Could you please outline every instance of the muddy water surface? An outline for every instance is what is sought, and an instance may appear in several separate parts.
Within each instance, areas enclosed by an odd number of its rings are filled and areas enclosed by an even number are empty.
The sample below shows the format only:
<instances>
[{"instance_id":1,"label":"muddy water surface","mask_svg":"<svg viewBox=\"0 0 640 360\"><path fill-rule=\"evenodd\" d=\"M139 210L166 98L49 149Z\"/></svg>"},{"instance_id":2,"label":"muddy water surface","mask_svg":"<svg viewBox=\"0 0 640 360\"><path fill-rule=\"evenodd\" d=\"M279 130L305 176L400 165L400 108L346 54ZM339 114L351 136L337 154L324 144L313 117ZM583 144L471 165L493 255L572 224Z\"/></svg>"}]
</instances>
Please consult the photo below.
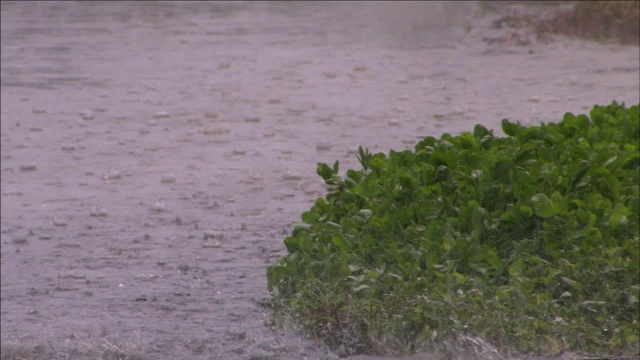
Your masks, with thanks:
<instances>
[{"instance_id":1,"label":"muddy water surface","mask_svg":"<svg viewBox=\"0 0 640 360\"><path fill-rule=\"evenodd\" d=\"M316 163L340 161L343 169L358 166L354 152L359 145L375 151L410 148L423 136L470 131L476 122L497 130L503 117L529 124L559 120L564 112L584 113L594 104L607 104L614 100L631 104L639 102L639 48L560 40L544 46L533 40L525 46L486 39L506 39L505 30L490 30L491 17L478 17L475 3L323 3L273 2L160 3L2 2L1 41L1 308L3 348L35 347L42 358L117 358L118 353L152 359L320 359L334 356L316 344L290 332L275 332L267 326L269 313L259 302L267 297L265 267L286 253L282 242L292 225L325 189L315 173Z\"/></svg>"}]
</instances>

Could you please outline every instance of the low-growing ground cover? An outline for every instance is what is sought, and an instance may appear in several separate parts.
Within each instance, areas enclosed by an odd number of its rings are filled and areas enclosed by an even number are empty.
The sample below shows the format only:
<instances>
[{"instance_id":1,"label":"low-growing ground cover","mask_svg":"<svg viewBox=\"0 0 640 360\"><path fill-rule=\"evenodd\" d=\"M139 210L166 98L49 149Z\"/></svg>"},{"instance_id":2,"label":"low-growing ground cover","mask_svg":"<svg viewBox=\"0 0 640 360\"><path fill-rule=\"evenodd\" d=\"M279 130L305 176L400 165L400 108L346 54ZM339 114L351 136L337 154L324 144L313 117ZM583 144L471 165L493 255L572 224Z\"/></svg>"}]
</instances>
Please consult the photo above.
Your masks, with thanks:
<instances>
[{"instance_id":1,"label":"low-growing ground cover","mask_svg":"<svg viewBox=\"0 0 640 360\"><path fill-rule=\"evenodd\" d=\"M502 127L507 137L498 137L481 125L457 136L426 137L415 145L415 150L373 154L361 149L358 158L363 168L340 175L337 161L332 167L319 163L317 172L329 186L328 194L302 215L302 221L284 241L289 254L268 268L268 285L273 296L274 322L281 324L292 321L345 354L407 352L436 346L462 335L481 338L500 349L519 352L554 353L568 349L603 354L637 353L640 286L639 183L639 155L640 125L638 104L628 108L614 102L608 106L594 106L589 116L566 114L561 122L527 127L503 119Z\"/></svg>"}]
</instances>

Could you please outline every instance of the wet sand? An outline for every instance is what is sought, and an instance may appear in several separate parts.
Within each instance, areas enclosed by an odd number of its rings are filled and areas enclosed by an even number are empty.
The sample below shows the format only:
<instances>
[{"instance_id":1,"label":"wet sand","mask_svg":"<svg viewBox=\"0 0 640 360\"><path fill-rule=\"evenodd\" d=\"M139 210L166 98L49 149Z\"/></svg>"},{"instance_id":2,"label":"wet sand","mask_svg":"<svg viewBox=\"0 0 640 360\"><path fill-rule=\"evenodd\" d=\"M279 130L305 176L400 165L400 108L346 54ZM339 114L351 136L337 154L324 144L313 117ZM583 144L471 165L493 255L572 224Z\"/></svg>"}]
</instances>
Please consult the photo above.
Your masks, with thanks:
<instances>
[{"instance_id":1,"label":"wet sand","mask_svg":"<svg viewBox=\"0 0 640 360\"><path fill-rule=\"evenodd\" d=\"M639 48L561 39L546 45L532 41L527 46L486 40L506 38L508 30L490 29L491 17L478 17L475 3L323 3L273 2L159 3L1 2L1 324L3 348L41 345L42 358L117 358L118 352L147 359L325 359L333 356L316 343L289 331L275 331L268 326L269 310L259 304L267 297L265 268L286 253L282 242L299 218L325 190L315 171L317 163L340 161L342 172L358 166L354 151L361 145L376 153L410 148L423 136L469 131L479 122L498 133L503 117L529 124L560 120L564 112L582 113L613 100L633 104L639 102Z\"/></svg>"}]
</instances>

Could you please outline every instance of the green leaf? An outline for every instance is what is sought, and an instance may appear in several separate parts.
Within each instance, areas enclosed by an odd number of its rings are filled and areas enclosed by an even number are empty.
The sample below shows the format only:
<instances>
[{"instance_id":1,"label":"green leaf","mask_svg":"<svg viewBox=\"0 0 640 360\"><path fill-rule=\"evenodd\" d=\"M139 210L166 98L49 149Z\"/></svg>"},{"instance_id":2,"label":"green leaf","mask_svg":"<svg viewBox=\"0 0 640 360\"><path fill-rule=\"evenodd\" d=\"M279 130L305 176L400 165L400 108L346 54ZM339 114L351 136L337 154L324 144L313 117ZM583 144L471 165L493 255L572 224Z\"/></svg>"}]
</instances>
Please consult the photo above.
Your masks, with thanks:
<instances>
[{"instance_id":1,"label":"green leaf","mask_svg":"<svg viewBox=\"0 0 640 360\"><path fill-rule=\"evenodd\" d=\"M367 222L371 217L373 213L371 210L367 209L362 209L358 211L358 215L362 218L364 222Z\"/></svg>"},{"instance_id":2,"label":"green leaf","mask_svg":"<svg viewBox=\"0 0 640 360\"><path fill-rule=\"evenodd\" d=\"M472 149L477 147L478 145L477 139L472 135L470 133L464 132L460 134L458 138L460 146L463 149Z\"/></svg>"},{"instance_id":3,"label":"green leaf","mask_svg":"<svg viewBox=\"0 0 640 360\"><path fill-rule=\"evenodd\" d=\"M452 273L452 277L453 275L457 280L461 281L461 282L466 280L466 277L463 275L457 272L453 272L455 273Z\"/></svg>"},{"instance_id":4,"label":"green leaf","mask_svg":"<svg viewBox=\"0 0 640 360\"><path fill-rule=\"evenodd\" d=\"M332 243L339 248L347 251L351 250L351 247L345 238L341 236L337 235L336 235L332 237Z\"/></svg>"},{"instance_id":5,"label":"green leaf","mask_svg":"<svg viewBox=\"0 0 640 360\"><path fill-rule=\"evenodd\" d=\"M609 216L608 224L615 228L628 223L627 215L631 215L631 211L622 204L617 204L612 210Z\"/></svg>"},{"instance_id":6,"label":"green leaf","mask_svg":"<svg viewBox=\"0 0 640 360\"><path fill-rule=\"evenodd\" d=\"M476 124L474 128L473 136L477 138L477 139L481 139L485 137L485 136L492 135L492 131L491 133L487 128L480 124Z\"/></svg>"},{"instance_id":7,"label":"green leaf","mask_svg":"<svg viewBox=\"0 0 640 360\"><path fill-rule=\"evenodd\" d=\"M334 171L326 164L322 163L318 163L317 168L317 174L325 180L325 181L330 179L334 175Z\"/></svg>"},{"instance_id":8,"label":"green leaf","mask_svg":"<svg viewBox=\"0 0 640 360\"><path fill-rule=\"evenodd\" d=\"M519 208L520 212L525 215L525 216L530 217L533 215L533 211L531 208L531 207L524 205L520 205Z\"/></svg>"},{"instance_id":9,"label":"green leaf","mask_svg":"<svg viewBox=\"0 0 640 360\"><path fill-rule=\"evenodd\" d=\"M374 156L370 153L369 153L368 149L364 149L364 151L362 147L358 147L358 154L357 158L361 165L365 171L369 169L371 160Z\"/></svg>"},{"instance_id":10,"label":"green leaf","mask_svg":"<svg viewBox=\"0 0 640 360\"><path fill-rule=\"evenodd\" d=\"M560 212L559 210L547 196L542 193L534 195L531 199L533 202L535 214L540 217L545 218L554 216Z\"/></svg>"},{"instance_id":11,"label":"green leaf","mask_svg":"<svg viewBox=\"0 0 640 360\"><path fill-rule=\"evenodd\" d=\"M382 154L378 154L374 155L370 162L370 168L374 170L379 172L383 170L383 169L387 167L387 161L384 155Z\"/></svg>"},{"instance_id":12,"label":"green leaf","mask_svg":"<svg viewBox=\"0 0 640 360\"><path fill-rule=\"evenodd\" d=\"M407 173L403 173L399 175L399 181L401 186L405 189L410 190L414 190L416 189L418 185L417 181L411 174Z\"/></svg>"},{"instance_id":13,"label":"green leaf","mask_svg":"<svg viewBox=\"0 0 640 360\"><path fill-rule=\"evenodd\" d=\"M351 179L355 182L357 183L361 181L362 177L362 173L357 171L350 169L346 172L346 176Z\"/></svg>"},{"instance_id":14,"label":"green leaf","mask_svg":"<svg viewBox=\"0 0 640 360\"><path fill-rule=\"evenodd\" d=\"M554 209L559 213L566 211L567 205L567 203L563 196L558 192L557 191L552 194L551 199L550 199L553 204Z\"/></svg>"},{"instance_id":15,"label":"green leaf","mask_svg":"<svg viewBox=\"0 0 640 360\"><path fill-rule=\"evenodd\" d=\"M518 259L512 263L509 267L508 270L510 275L513 276L518 276L522 275L525 269L525 263L522 259Z\"/></svg>"},{"instance_id":16,"label":"green leaf","mask_svg":"<svg viewBox=\"0 0 640 360\"><path fill-rule=\"evenodd\" d=\"M317 215L312 212L303 212L301 216L302 221L307 224L314 224L317 220Z\"/></svg>"},{"instance_id":17,"label":"green leaf","mask_svg":"<svg viewBox=\"0 0 640 360\"><path fill-rule=\"evenodd\" d=\"M516 123L512 123L507 119L503 119L501 122L503 132L507 135L510 136L517 136L522 129L523 129L523 127Z\"/></svg>"}]
</instances>

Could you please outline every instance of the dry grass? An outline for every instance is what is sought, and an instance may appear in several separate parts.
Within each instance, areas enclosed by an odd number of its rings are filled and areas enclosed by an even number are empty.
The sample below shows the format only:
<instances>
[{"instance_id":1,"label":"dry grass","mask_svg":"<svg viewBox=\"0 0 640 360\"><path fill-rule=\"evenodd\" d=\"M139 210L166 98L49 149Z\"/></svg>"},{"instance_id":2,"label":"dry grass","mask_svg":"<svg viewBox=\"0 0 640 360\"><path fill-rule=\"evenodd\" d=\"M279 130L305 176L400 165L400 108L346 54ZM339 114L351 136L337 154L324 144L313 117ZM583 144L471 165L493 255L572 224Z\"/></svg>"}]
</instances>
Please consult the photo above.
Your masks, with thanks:
<instances>
[{"instance_id":1,"label":"dry grass","mask_svg":"<svg viewBox=\"0 0 640 360\"><path fill-rule=\"evenodd\" d=\"M72 331L63 338L55 340L10 339L3 336L1 340L1 347L0 360L29 360L80 359L131 360L141 360L148 359L145 355L145 346L138 335L128 336L117 334L109 334L104 329L100 335L88 335L84 337L79 337Z\"/></svg>"}]
</instances>

